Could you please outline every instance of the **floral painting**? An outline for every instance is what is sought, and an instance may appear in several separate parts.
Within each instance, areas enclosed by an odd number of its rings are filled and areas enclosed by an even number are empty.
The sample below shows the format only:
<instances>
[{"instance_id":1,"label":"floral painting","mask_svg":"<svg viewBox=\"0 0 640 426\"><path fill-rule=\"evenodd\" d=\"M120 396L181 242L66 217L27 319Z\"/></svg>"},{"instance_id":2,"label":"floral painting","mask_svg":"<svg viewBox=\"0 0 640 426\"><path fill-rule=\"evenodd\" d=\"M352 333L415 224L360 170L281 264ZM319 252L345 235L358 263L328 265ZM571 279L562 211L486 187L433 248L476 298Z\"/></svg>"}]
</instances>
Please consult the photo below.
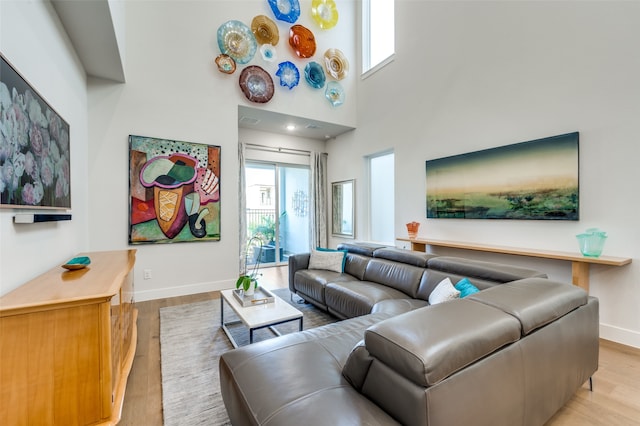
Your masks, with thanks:
<instances>
[{"instance_id":1,"label":"floral painting","mask_svg":"<svg viewBox=\"0 0 640 426\"><path fill-rule=\"evenodd\" d=\"M216 241L220 239L220 147L187 142L132 135L129 137L130 159L130 193L129 244Z\"/></svg>"},{"instance_id":2,"label":"floral painting","mask_svg":"<svg viewBox=\"0 0 640 426\"><path fill-rule=\"evenodd\" d=\"M18 73L1 55L0 69L0 207L14 207L66 209L71 208L70 179L70 153L69 126Z\"/></svg>"},{"instance_id":3,"label":"floral painting","mask_svg":"<svg viewBox=\"0 0 640 426\"><path fill-rule=\"evenodd\" d=\"M540 220L579 220L579 133L575 132L567 134L449 157L426 161L427 207L427 218L497 219Z\"/></svg>"}]
</instances>

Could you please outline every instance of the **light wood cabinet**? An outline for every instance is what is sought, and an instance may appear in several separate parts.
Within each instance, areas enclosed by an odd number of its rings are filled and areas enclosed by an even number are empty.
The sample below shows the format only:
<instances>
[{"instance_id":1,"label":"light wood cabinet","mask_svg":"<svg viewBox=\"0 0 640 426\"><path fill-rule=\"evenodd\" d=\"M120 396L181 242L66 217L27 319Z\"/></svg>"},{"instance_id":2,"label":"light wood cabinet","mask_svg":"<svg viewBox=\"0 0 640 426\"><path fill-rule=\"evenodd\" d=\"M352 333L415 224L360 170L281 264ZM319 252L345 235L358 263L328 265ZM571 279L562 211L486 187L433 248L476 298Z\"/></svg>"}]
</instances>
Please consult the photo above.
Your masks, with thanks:
<instances>
[{"instance_id":1,"label":"light wood cabinet","mask_svg":"<svg viewBox=\"0 0 640 426\"><path fill-rule=\"evenodd\" d=\"M71 425L116 424L120 419L127 379L135 354L137 334L136 324L137 314L134 302L133 272L136 250L123 250L86 253L82 254L91 258L91 264L85 269L69 271L56 267L0 298L0 425Z\"/></svg>"}]
</instances>

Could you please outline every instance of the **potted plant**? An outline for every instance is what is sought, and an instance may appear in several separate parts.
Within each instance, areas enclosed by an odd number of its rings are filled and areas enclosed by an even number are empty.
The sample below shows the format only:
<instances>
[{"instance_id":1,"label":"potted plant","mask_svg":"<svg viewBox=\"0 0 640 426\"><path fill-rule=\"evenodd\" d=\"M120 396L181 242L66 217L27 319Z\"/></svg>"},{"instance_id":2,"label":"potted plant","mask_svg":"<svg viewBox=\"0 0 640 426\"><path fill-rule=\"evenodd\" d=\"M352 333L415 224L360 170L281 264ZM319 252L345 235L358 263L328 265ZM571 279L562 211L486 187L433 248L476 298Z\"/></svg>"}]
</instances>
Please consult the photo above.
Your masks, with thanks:
<instances>
[{"instance_id":1,"label":"potted plant","mask_svg":"<svg viewBox=\"0 0 640 426\"><path fill-rule=\"evenodd\" d=\"M240 275L236 283L236 289L243 289L244 295L249 296L253 295L258 286L257 277L253 276L253 274L248 274L250 275L244 274L246 275Z\"/></svg>"},{"instance_id":2,"label":"potted plant","mask_svg":"<svg viewBox=\"0 0 640 426\"><path fill-rule=\"evenodd\" d=\"M271 245L275 244L275 236L276 224L274 218L270 216L262 216L261 221L263 223L255 228L255 235L261 236L263 244Z\"/></svg>"},{"instance_id":3,"label":"potted plant","mask_svg":"<svg viewBox=\"0 0 640 426\"><path fill-rule=\"evenodd\" d=\"M254 236L248 241L246 249L245 258L244 273L240 275L236 282L236 289L242 289L245 296L252 296L258 287L258 282L260 258L260 253L262 249L262 242L259 237ZM248 272L246 264L250 249L254 252L259 252L254 264L250 273Z\"/></svg>"}]
</instances>

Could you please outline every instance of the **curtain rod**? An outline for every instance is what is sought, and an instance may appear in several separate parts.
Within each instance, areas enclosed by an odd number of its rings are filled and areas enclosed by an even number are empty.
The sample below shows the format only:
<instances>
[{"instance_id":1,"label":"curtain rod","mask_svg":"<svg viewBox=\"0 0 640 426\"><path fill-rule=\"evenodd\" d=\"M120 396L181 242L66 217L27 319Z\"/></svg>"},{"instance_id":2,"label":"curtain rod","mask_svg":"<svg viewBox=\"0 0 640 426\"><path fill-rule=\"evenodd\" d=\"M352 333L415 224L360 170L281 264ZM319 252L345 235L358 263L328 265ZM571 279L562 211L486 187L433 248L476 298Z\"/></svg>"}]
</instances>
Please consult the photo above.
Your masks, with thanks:
<instances>
[{"instance_id":1,"label":"curtain rod","mask_svg":"<svg viewBox=\"0 0 640 426\"><path fill-rule=\"evenodd\" d=\"M297 155L308 156L310 155L310 151L290 148L274 147L250 143L246 143L245 146L249 149L261 151L282 153L287 154Z\"/></svg>"}]
</instances>

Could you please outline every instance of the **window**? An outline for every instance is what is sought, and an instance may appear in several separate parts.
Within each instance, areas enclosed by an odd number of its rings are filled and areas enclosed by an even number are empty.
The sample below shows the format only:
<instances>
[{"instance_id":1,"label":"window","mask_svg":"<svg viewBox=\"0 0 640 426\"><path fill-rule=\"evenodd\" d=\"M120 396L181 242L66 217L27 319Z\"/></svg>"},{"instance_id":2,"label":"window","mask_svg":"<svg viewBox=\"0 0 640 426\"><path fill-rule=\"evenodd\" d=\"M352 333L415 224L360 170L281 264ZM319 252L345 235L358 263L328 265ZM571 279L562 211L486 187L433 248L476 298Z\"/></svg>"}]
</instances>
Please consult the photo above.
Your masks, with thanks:
<instances>
[{"instance_id":1,"label":"window","mask_svg":"<svg viewBox=\"0 0 640 426\"><path fill-rule=\"evenodd\" d=\"M370 237L372 241L393 245L395 240L394 227L394 156L393 151L368 157L369 173L369 197L370 227Z\"/></svg>"},{"instance_id":2,"label":"window","mask_svg":"<svg viewBox=\"0 0 640 426\"><path fill-rule=\"evenodd\" d=\"M392 60L395 50L394 2L394 0L363 0L362 5L362 26L363 30L362 39L362 51L363 77L380 68Z\"/></svg>"}]
</instances>

